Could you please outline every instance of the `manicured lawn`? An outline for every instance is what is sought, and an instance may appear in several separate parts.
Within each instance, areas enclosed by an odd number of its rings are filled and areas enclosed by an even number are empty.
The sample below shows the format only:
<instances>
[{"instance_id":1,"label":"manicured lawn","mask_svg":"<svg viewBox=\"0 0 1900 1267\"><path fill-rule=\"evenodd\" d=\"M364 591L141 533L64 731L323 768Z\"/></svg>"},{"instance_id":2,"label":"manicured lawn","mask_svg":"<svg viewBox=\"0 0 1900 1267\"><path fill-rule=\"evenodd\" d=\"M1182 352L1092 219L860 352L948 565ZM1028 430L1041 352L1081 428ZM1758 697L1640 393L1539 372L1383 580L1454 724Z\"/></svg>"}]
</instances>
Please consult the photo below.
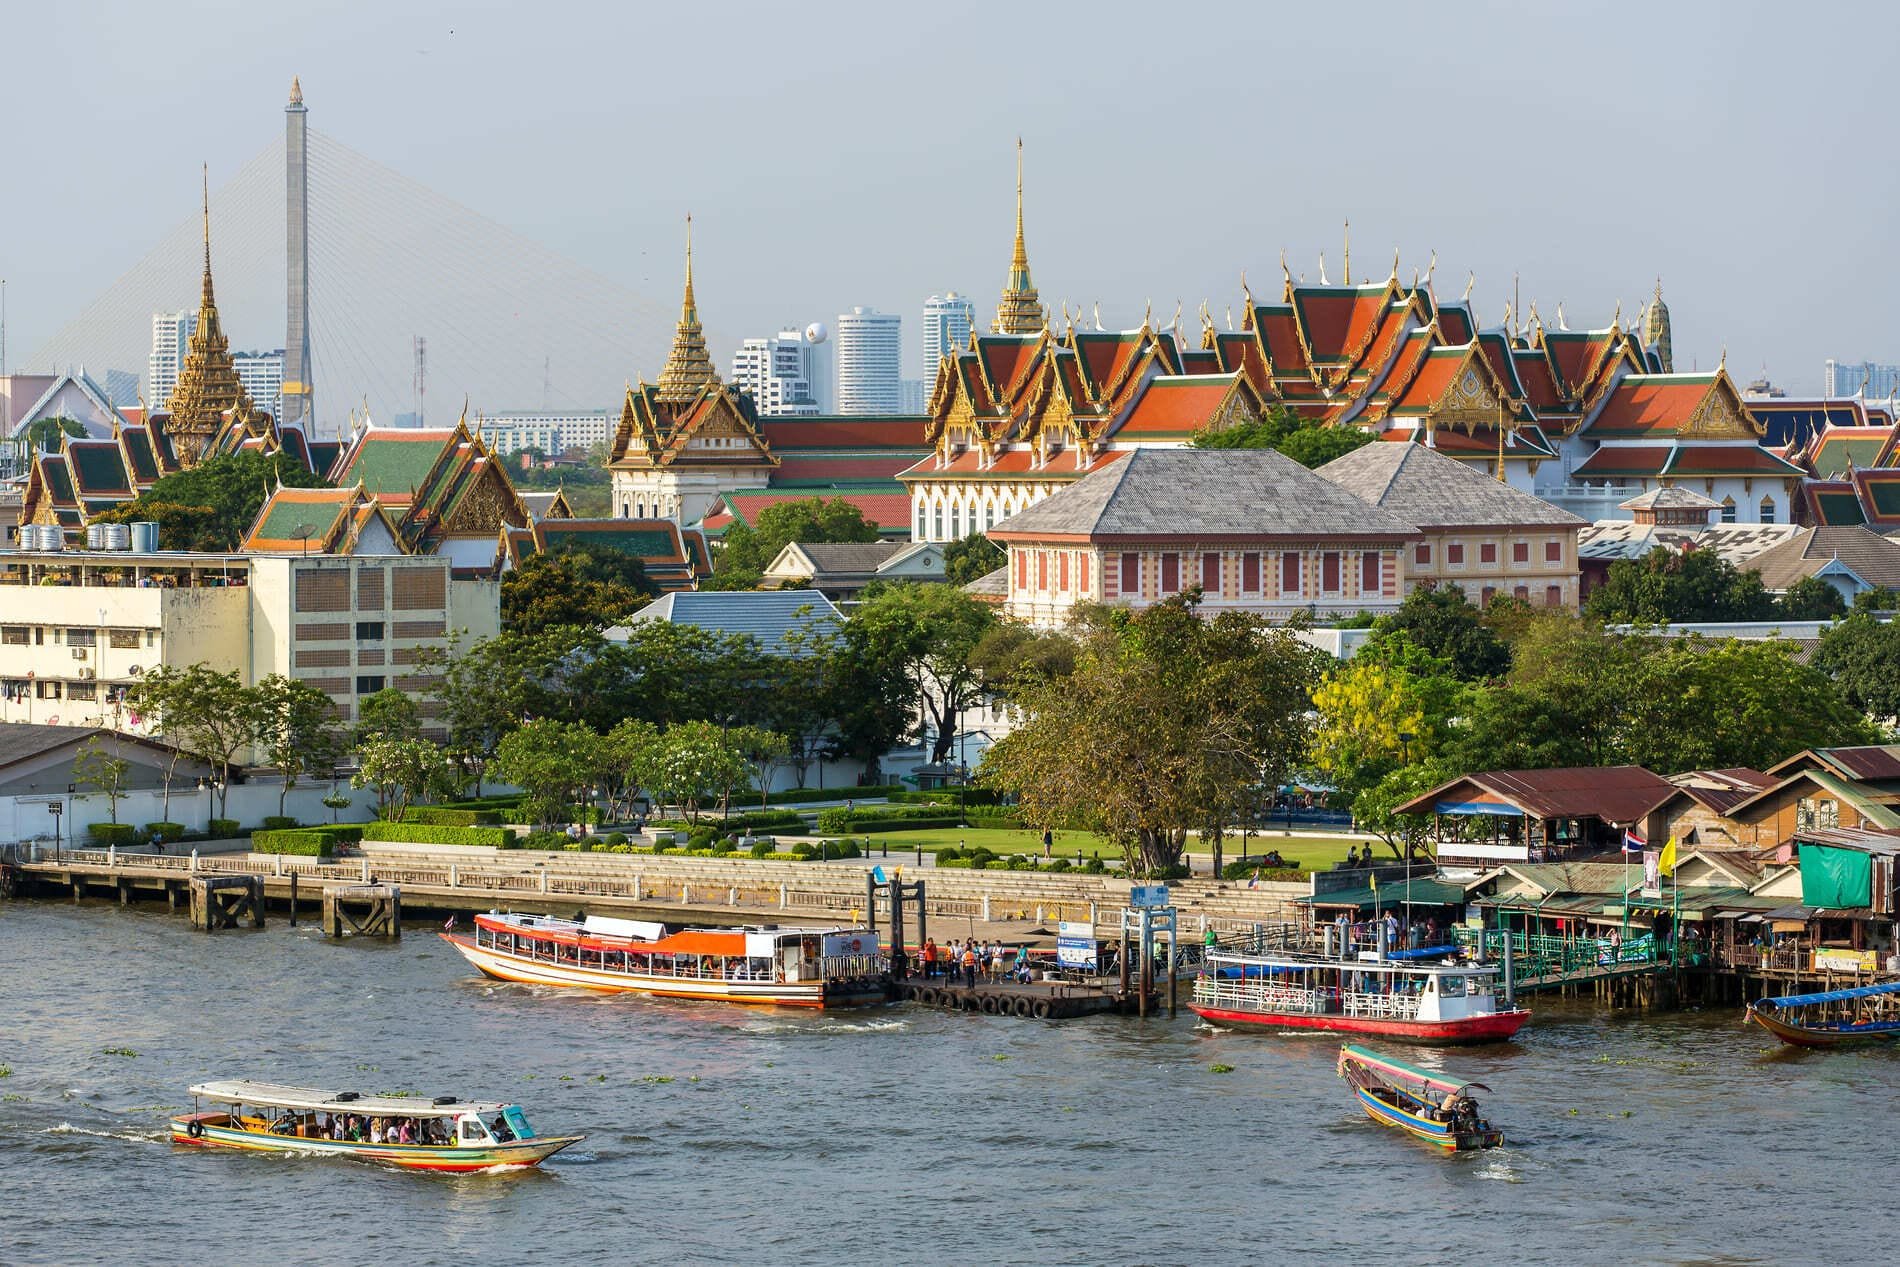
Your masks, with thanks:
<instances>
[{"instance_id":1,"label":"manicured lawn","mask_svg":"<svg viewBox=\"0 0 1900 1267\"><path fill-rule=\"evenodd\" d=\"M1026 854L1041 857L1042 849L1039 831L971 827L878 833L870 835L872 852L880 857L887 843L892 857L914 853L920 847L928 854L949 846L964 849L987 848L997 855ZM1333 835L1262 833L1249 832L1246 851L1250 857L1278 848L1284 858L1308 870L1326 870L1362 842ZM1104 862L1117 863L1122 857L1120 846L1091 833L1058 831L1054 839L1054 854L1074 861L1078 847L1085 859L1098 851ZM1240 838L1230 836L1223 844L1223 858L1230 862L1241 858ZM1190 837L1188 852L1206 858L1212 848ZM1374 842L1381 855L1388 852ZM862 842L862 834L851 837Z\"/></svg>"}]
</instances>

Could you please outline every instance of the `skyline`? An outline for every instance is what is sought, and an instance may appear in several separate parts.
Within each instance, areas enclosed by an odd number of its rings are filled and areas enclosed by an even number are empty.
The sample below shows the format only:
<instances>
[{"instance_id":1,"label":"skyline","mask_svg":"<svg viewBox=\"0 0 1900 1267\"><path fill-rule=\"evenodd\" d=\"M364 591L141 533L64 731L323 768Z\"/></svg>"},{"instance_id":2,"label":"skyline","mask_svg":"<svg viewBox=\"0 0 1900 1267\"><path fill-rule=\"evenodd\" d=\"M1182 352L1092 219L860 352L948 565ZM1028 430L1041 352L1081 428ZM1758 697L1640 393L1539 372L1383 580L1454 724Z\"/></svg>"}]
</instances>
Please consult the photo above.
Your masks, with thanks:
<instances>
[{"instance_id":1,"label":"skyline","mask_svg":"<svg viewBox=\"0 0 1900 1267\"><path fill-rule=\"evenodd\" d=\"M323 3L290 39L277 16L221 5L205 21L247 52L245 76L208 83L165 75L195 33L133 8L96 27L55 11L30 12L13 23L22 40L84 40L106 73L67 109L35 112L35 139L51 153L111 153L116 181L139 197L13 199L0 242L0 273L9 279L9 366L16 367L142 256L192 203L199 159L224 178L275 137L293 74L325 131L665 309L678 304L683 216L696 217L696 288L718 364L745 338L867 306L904 315L907 375L924 298L951 288L971 297L985 326L1010 264L1015 136L1026 139L1027 254L1055 323L1064 302L1119 328L1208 306L1220 326L1246 275L1256 297L1278 293L1282 249L1295 276L1340 278L1342 223L1351 219L1355 277L1386 277L1397 245L1402 281L1437 253L1439 294L1455 298L1471 273L1479 319L1495 325L1514 287L1552 324L1560 302L1571 329L1606 325L1620 300L1626 325L1662 278L1681 369L1726 363L1742 383L1762 372L1797 395L1819 392L1824 360L1900 360L1900 335L1858 276L1891 270L1900 251L1881 212L1898 179L1871 160L1884 101L1869 75L1810 76L1797 94L1755 92L1758 71L1832 53L1843 23L1865 32L1868 47L1900 25L1886 9L1849 5L1798 21L1765 6L1645 11L1644 24L1482 5L1450 19L1380 4L1341 12L1236 14L1220 51L1192 39L1156 48L1105 15L1088 29L1046 13L1011 14L1015 61L1050 73L979 75L986 25L954 15L840 8L811 13L796 61L745 17L720 27L721 59L647 58L640 77L611 72L619 50L694 46L711 32L687 15L589 12L569 23L526 22L500 5L431 5L394 17ZM798 174L734 161L745 121L783 124L798 149ZM58 95L47 59L30 60L0 91L12 107ZM554 39L570 67L554 93L512 74ZM624 348L612 378L655 376L665 348ZM166 99L165 126L124 143L154 93ZM278 347L281 321L254 331L233 318L233 338L245 346ZM1345 31L1359 50L1310 57L1286 51L1335 45ZM869 14L882 14L884 42L854 41ZM967 88L947 110L930 86ZM1251 65L1223 51L1237 46L1266 53ZM1814 182L1859 162L1861 175Z\"/></svg>"}]
</instances>

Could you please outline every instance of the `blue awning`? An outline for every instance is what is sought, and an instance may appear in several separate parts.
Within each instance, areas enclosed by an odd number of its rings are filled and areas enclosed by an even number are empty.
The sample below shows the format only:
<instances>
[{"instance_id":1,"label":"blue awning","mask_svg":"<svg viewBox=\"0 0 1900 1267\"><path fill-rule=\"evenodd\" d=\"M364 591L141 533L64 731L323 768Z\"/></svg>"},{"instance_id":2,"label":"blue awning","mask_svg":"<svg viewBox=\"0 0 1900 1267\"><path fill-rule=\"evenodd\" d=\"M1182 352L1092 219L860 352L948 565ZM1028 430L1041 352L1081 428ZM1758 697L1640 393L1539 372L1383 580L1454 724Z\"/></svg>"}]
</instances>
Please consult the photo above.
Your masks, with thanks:
<instances>
[{"instance_id":1,"label":"blue awning","mask_svg":"<svg viewBox=\"0 0 1900 1267\"><path fill-rule=\"evenodd\" d=\"M1788 1008L1881 995L1900 993L1900 982L1811 994L1788 996L1759 1000L1756 1007Z\"/></svg>"},{"instance_id":2,"label":"blue awning","mask_svg":"<svg viewBox=\"0 0 1900 1267\"><path fill-rule=\"evenodd\" d=\"M1488 802L1439 801L1434 804L1435 813L1450 815L1477 815L1523 817L1523 811L1513 806Z\"/></svg>"}]
</instances>

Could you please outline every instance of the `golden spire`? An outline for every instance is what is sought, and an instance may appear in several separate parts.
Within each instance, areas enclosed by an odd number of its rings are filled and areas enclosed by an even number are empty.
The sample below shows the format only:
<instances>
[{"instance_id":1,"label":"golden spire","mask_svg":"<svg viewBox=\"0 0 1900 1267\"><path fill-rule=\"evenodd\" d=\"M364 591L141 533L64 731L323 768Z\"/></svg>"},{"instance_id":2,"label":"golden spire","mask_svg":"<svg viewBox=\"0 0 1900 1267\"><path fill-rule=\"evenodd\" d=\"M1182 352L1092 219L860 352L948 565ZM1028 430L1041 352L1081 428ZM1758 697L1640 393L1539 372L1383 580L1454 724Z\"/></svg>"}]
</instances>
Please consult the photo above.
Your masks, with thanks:
<instances>
[{"instance_id":1,"label":"golden spire","mask_svg":"<svg viewBox=\"0 0 1900 1267\"><path fill-rule=\"evenodd\" d=\"M681 313L670 353L658 379L656 399L666 402L682 403L695 399L706 386L718 386L720 382L707 351L703 331L698 316L692 276L691 215L686 219L686 246L685 277Z\"/></svg>"},{"instance_id":2,"label":"golden spire","mask_svg":"<svg viewBox=\"0 0 1900 1267\"><path fill-rule=\"evenodd\" d=\"M182 465L191 467L208 454L227 423L226 414L238 411L234 419L241 422L243 395L216 306L210 260L207 165L202 174L203 202L204 265L197 327L189 339L189 352L180 368L177 383L168 404L170 415L165 430Z\"/></svg>"},{"instance_id":3,"label":"golden spire","mask_svg":"<svg viewBox=\"0 0 1900 1267\"><path fill-rule=\"evenodd\" d=\"M301 90L299 77L293 75L293 83L290 92L289 105L298 106L303 105L303 96Z\"/></svg>"},{"instance_id":4,"label":"golden spire","mask_svg":"<svg viewBox=\"0 0 1900 1267\"><path fill-rule=\"evenodd\" d=\"M1008 278L997 308L991 331L1003 334L1033 334L1046 326L1046 314L1032 280L1026 251L1022 186L1022 142L1019 136L1017 144L1016 228L1014 246Z\"/></svg>"},{"instance_id":5,"label":"golden spire","mask_svg":"<svg viewBox=\"0 0 1900 1267\"><path fill-rule=\"evenodd\" d=\"M1350 223L1349 218L1344 218L1343 263L1343 285L1351 286L1350 260Z\"/></svg>"}]
</instances>

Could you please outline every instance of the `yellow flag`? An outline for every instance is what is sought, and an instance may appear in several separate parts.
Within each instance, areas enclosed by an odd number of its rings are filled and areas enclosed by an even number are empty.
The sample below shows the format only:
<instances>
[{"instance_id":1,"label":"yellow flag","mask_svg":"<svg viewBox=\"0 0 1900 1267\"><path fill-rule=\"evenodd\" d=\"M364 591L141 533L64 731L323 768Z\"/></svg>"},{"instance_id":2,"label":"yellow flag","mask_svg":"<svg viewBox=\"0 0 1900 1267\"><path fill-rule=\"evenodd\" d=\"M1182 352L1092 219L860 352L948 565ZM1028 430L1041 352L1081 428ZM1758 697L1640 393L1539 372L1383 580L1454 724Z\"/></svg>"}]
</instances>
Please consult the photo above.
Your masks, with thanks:
<instances>
[{"instance_id":1,"label":"yellow flag","mask_svg":"<svg viewBox=\"0 0 1900 1267\"><path fill-rule=\"evenodd\" d=\"M1659 856L1659 873L1664 876L1668 876L1672 874L1677 862L1676 840L1673 834L1668 840Z\"/></svg>"},{"instance_id":2,"label":"yellow flag","mask_svg":"<svg viewBox=\"0 0 1900 1267\"><path fill-rule=\"evenodd\" d=\"M1375 871L1369 877L1369 885L1372 892L1376 893L1378 886L1378 879Z\"/></svg>"}]
</instances>

